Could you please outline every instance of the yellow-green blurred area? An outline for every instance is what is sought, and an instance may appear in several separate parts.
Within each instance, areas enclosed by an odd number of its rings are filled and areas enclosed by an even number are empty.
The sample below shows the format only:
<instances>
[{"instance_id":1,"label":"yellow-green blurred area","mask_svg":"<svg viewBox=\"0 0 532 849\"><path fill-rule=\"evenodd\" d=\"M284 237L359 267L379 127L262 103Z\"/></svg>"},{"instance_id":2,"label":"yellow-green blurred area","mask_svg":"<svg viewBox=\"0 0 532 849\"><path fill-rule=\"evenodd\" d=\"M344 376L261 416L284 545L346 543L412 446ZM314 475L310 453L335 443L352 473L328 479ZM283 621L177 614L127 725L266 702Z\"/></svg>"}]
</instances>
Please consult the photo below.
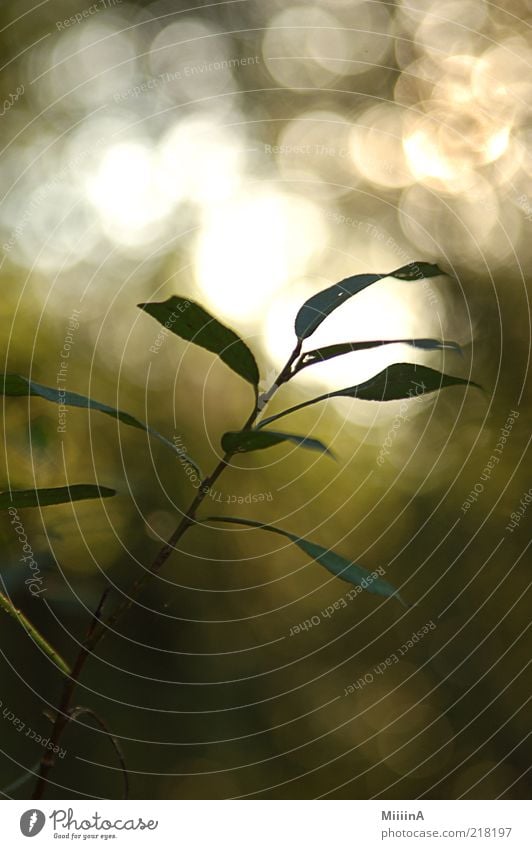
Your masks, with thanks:
<instances>
[{"instance_id":1,"label":"yellow-green blurred area","mask_svg":"<svg viewBox=\"0 0 532 849\"><path fill-rule=\"evenodd\" d=\"M337 399L293 415L281 428L321 439L334 450L337 460L285 445L235 459L198 515L233 515L269 522L328 546L372 571L380 566L411 607L365 592L345 602L350 587L280 537L238 526L190 528L170 560L86 666L75 701L104 717L124 750L135 798L526 798L530 764L529 511L508 529L532 483L525 461L530 419L526 388L530 335L527 282L532 254L532 162L528 148L532 86L529 2L465 0L387 2L242 0L208 4L20 1L2 3L1 205L0 210L2 371L20 373L54 388L62 368L66 388L129 412L183 445L207 473L218 461L222 432L242 426L254 403L251 389L210 354L167 334L135 305L177 294L194 299L237 332L257 354L264 392L294 347L293 319L303 300L353 273L391 271L413 260L438 263L449 275L409 283L388 279L366 289L323 323L305 348L345 341L431 337L459 342L464 356L394 345L312 366L275 396L271 411L365 380L392 362L411 361L477 381L484 389L453 387L403 406ZM70 663L101 592L110 583L109 612L149 565L197 491L175 453L99 412L69 408L62 424L57 406L35 397L5 400L2 490L94 482L117 489L115 498L18 512L44 581L39 598L27 591L28 571L9 515L2 517L2 589ZM62 677L13 620L1 616L1 785L6 796L28 798L42 748L25 733L29 727L46 738L52 725L42 712L57 707ZM71 724L47 794L56 798L119 797L122 777L110 742L99 729ZM400 648L431 621L435 625L401 655Z\"/></svg>"}]
</instances>

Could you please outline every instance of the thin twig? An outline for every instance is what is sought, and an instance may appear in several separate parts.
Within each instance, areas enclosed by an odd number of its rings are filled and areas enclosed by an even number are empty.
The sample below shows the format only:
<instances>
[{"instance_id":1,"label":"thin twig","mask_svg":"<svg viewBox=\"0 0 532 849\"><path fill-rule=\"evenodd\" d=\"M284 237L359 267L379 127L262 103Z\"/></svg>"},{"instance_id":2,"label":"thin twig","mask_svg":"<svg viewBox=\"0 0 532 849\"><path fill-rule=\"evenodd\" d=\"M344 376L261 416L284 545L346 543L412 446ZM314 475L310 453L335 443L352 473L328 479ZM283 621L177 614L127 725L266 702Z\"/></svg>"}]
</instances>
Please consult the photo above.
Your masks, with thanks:
<instances>
[{"instance_id":1,"label":"thin twig","mask_svg":"<svg viewBox=\"0 0 532 849\"><path fill-rule=\"evenodd\" d=\"M70 676L65 682L50 740L56 747L70 719L71 703L81 672L88 657L106 633L110 631L130 608L140 591L152 576L158 573L175 549L177 544L188 528L196 523L196 512L215 482L228 466L235 452L227 452L210 475L203 480L196 495L175 530L158 552L148 570L134 582L127 596L105 622L101 623L101 611L107 595L107 590L103 595L93 617ZM289 359L275 380L265 399L261 396L257 398L253 410L242 430L250 429L279 386L288 381L292 373L291 368L301 351L303 341L299 340ZM41 761L39 775L33 796L34 800L42 798L48 782L49 774L55 763L52 752L46 752Z\"/></svg>"},{"instance_id":2,"label":"thin twig","mask_svg":"<svg viewBox=\"0 0 532 849\"><path fill-rule=\"evenodd\" d=\"M38 770L40 765L40 761L37 761L37 763L28 768L27 772L0 790L1 794L9 797L9 794L16 790L29 780Z\"/></svg>"},{"instance_id":3,"label":"thin twig","mask_svg":"<svg viewBox=\"0 0 532 849\"><path fill-rule=\"evenodd\" d=\"M52 750L57 747L62 734L68 723L70 705L80 674L91 651L90 644L101 616L102 610L109 593L109 588L106 588L102 595L89 624L87 632L71 672L65 682L59 706L56 715L50 738L51 748L44 753L40 763L39 773L33 796L34 800L42 798L47 782L48 776L55 763L55 756Z\"/></svg>"}]
</instances>

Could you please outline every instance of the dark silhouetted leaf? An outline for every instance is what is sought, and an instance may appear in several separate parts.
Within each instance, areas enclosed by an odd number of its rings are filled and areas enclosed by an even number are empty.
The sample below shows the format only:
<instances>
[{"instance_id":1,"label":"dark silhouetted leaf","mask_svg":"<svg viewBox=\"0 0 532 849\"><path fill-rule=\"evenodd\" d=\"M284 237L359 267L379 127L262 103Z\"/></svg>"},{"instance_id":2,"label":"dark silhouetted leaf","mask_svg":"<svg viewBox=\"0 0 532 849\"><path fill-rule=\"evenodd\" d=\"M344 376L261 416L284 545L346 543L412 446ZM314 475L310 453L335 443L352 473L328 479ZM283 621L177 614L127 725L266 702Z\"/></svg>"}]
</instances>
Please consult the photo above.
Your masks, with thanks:
<instances>
[{"instance_id":1,"label":"dark silhouetted leaf","mask_svg":"<svg viewBox=\"0 0 532 849\"><path fill-rule=\"evenodd\" d=\"M52 660L63 673L70 676L70 669L66 663L59 654L38 631L21 611L14 606L10 599L0 592L0 609L1 609L19 622L39 648Z\"/></svg>"},{"instance_id":2,"label":"dark silhouetted leaf","mask_svg":"<svg viewBox=\"0 0 532 849\"><path fill-rule=\"evenodd\" d=\"M200 478L204 476L196 463L177 446L153 428L127 413L74 392L60 392L56 389L42 385L17 374L0 374L0 392L5 395L14 397L29 396L38 396L56 404L61 405L84 408L99 411L114 418L127 425L144 431L164 444L171 449L173 453L185 458L198 474Z\"/></svg>"},{"instance_id":3,"label":"dark silhouetted leaf","mask_svg":"<svg viewBox=\"0 0 532 849\"><path fill-rule=\"evenodd\" d=\"M287 441L306 448L333 456L332 452L320 441L312 438L279 432L263 430L243 430L245 431L228 432L224 434L221 441L222 447L225 452L238 453L255 451L271 447Z\"/></svg>"},{"instance_id":4,"label":"dark silhouetted leaf","mask_svg":"<svg viewBox=\"0 0 532 849\"><path fill-rule=\"evenodd\" d=\"M349 397L361 400L378 401L388 401L412 398L448 387L458 385L470 385L481 388L478 384L463 378L447 375L425 366L411 363L397 363L388 367L369 380L354 386L324 394L315 398L297 405L263 420L256 426L261 428L270 423L293 412L327 399L337 397Z\"/></svg>"},{"instance_id":5,"label":"dark silhouetted leaf","mask_svg":"<svg viewBox=\"0 0 532 849\"><path fill-rule=\"evenodd\" d=\"M294 367L293 375L311 365L353 352L391 344L406 344L424 350L451 350L461 355L461 348L457 343L449 341L443 341L432 339L421 338L419 339L400 339L367 341L363 342L341 343L316 349L302 355Z\"/></svg>"},{"instance_id":6,"label":"dark silhouetted leaf","mask_svg":"<svg viewBox=\"0 0 532 849\"><path fill-rule=\"evenodd\" d=\"M240 339L236 333L222 324L199 305L192 301L180 296L171 296L166 301L137 304L138 306L154 318L166 328L178 336L218 355L231 369L253 385L256 391L259 381L259 372L254 356L246 344Z\"/></svg>"},{"instance_id":7,"label":"dark silhouetted leaf","mask_svg":"<svg viewBox=\"0 0 532 849\"><path fill-rule=\"evenodd\" d=\"M405 607L407 606L395 588L389 583L380 578L376 579L371 579L371 572L338 554L332 550L276 527L252 520L229 517L209 517L205 521L212 521L243 525L269 531L285 537L293 542L304 552L323 566L336 577L361 587L369 592L388 597L396 597Z\"/></svg>"},{"instance_id":8,"label":"dark silhouetted leaf","mask_svg":"<svg viewBox=\"0 0 532 849\"><path fill-rule=\"evenodd\" d=\"M445 274L437 265L423 262L408 263L409 264L394 271L382 274L359 274L345 279L312 296L302 306L298 312L295 321L295 329L298 339L302 340L312 335L325 318L350 298L374 283L387 277L392 277L410 281L428 278Z\"/></svg>"},{"instance_id":9,"label":"dark silhouetted leaf","mask_svg":"<svg viewBox=\"0 0 532 849\"><path fill-rule=\"evenodd\" d=\"M89 484L76 484L70 486L36 489L4 491L0 493L0 509L33 507L54 505L81 500L107 498L115 495L116 491L112 489Z\"/></svg>"}]
</instances>

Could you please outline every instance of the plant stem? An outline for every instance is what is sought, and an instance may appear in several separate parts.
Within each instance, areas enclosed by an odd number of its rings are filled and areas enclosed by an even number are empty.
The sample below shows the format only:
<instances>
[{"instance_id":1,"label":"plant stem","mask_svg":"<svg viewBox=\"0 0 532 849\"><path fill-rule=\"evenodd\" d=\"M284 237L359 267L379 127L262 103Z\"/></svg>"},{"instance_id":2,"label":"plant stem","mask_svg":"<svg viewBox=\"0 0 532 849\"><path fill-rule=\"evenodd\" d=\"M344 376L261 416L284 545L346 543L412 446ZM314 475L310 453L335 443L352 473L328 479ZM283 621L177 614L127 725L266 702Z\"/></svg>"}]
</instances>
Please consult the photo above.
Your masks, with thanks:
<instances>
[{"instance_id":1,"label":"plant stem","mask_svg":"<svg viewBox=\"0 0 532 849\"><path fill-rule=\"evenodd\" d=\"M90 651L89 642L94 633L100 618L104 604L110 589L106 588L94 613L85 638L72 670L64 684L60 702L50 737L51 746L43 755L40 763L39 772L33 796L34 799L41 799L48 781L48 776L55 763L55 757L52 750L57 745L70 719L69 713L70 705L79 677Z\"/></svg>"},{"instance_id":2,"label":"plant stem","mask_svg":"<svg viewBox=\"0 0 532 849\"><path fill-rule=\"evenodd\" d=\"M69 675L70 673L69 667L61 657L44 638L26 617L23 613L14 606L10 599L0 592L0 609L3 610L19 622L29 635L39 647L57 666L64 674Z\"/></svg>"},{"instance_id":3,"label":"plant stem","mask_svg":"<svg viewBox=\"0 0 532 849\"><path fill-rule=\"evenodd\" d=\"M157 574L169 558L182 536L196 522L196 512L215 482L229 465L234 452L228 452L223 457L213 471L203 480L195 497L182 517L175 530L158 552L148 570L134 582L127 596L105 622L100 622L100 616L108 591L104 592L94 615L71 672L65 682L50 738L50 750L45 753L40 763L39 773L32 799L39 799L43 797L55 760L52 750L58 743L71 718L71 702L86 660L106 633L111 630L129 609L140 591L153 575ZM281 385L290 379L292 365L301 352L302 343L300 339L289 359L277 377L269 390L258 398L251 413L242 430L250 429L266 405Z\"/></svg>"}]
</instances>

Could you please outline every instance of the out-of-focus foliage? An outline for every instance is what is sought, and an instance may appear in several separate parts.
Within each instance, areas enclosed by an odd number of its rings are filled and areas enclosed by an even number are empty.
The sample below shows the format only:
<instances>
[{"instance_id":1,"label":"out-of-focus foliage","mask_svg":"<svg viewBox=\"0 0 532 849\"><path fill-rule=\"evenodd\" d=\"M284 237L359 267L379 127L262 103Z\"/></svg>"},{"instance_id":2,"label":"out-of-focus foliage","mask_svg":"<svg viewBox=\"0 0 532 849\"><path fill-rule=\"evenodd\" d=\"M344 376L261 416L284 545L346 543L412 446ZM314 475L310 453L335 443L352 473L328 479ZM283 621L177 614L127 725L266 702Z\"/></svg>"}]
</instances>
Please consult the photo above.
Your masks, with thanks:
<instances>
[{"instance_id":1,"label":"out-of-focus foliage","mask_svg":"<svg viewBox=\"0 0 532 849\"><path fill-rule=\"evenodd\" d=\"M245 343L229 328L225 327L199 305L174 295L162 303L153 302L138 305L159 322L167 332L169 330L180 337L216 354L234 371L257 388L260 378L258 368L252 353Z\"/></svg>"}]
</instances>

